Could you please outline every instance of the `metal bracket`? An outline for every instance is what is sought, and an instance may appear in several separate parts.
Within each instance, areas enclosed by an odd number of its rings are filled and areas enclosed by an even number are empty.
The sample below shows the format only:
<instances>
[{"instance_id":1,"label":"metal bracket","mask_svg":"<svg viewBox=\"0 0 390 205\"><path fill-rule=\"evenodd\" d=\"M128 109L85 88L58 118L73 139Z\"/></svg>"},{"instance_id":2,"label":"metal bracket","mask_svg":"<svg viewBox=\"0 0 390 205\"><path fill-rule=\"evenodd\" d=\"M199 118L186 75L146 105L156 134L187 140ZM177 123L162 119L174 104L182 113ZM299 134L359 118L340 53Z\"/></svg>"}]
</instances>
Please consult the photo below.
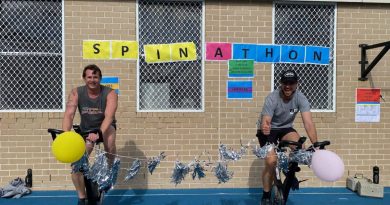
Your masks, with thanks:
<instances>
[{"instance_id":1,"label":"metal bracket","mask_svg":"<svg viewBox=\"0 0 390 205\"><path fill-rule=\"evenodd\" d=\"M387 52L390 48L390 41L389 41L381 43L372 45L362 44L358 45L361 49L361 61L359 61L359 64L361 64L361 76L358 80L363 81L367 80L367 76L370 72L376 65ZM367 55L366 51L370 49L378 48L379 47L384 47L382 50L375 58L366 68L366 66L368 63L367 59Z\"/></svg>"}]
</instances>

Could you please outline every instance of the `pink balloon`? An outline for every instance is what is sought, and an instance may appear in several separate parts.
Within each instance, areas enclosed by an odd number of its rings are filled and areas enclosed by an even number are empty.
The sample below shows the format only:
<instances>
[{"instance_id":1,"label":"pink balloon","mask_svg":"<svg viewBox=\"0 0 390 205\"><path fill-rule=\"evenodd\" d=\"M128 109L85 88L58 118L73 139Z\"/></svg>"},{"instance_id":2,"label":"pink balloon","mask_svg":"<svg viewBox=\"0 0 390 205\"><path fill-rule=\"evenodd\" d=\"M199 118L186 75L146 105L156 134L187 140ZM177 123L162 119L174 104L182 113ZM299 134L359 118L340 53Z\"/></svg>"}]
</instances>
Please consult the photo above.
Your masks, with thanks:
<instances>
[{"instance_id":1,"label":"pink balloon","mask_svg":"<svg viewBox=\"0 0 390 205\"><path fill-rule=\"evenodd\" d=\"M332 182L336 181L342 177L344 173L344 164L342 160L338 155L333 152L326 150L316 150L313 155L312 158L311 168L316 176L323 181Z\"/></svg>"}]
</instances>

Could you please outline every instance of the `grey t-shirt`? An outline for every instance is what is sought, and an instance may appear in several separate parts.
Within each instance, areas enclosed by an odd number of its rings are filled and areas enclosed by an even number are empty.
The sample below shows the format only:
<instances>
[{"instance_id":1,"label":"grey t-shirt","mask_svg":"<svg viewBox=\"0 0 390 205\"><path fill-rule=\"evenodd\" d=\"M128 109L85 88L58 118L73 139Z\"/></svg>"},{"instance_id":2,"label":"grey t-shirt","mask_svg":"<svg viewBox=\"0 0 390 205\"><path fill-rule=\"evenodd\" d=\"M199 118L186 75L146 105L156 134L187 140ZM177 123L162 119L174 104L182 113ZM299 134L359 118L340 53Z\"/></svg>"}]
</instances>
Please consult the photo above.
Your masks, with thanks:
<instances>
[{"instance_id":1,"label":"grey t-shirt","mask_svg":"<svg viewBox=\"0 0 390 205\"><path fill-rule=\"evenodd\" d=\"M292 98L289 102L285 103L280 95L280 89L278 89L269 94L266 98L259 120L261 125L262 116L264 115L272 117L271 124L271 129L276 129L293 127L293 122L298 112L306 112L310 111L310 104L307 99L302 92L296 90Z\"/></svg>"},{"instance_id":2,"label":"grey t-shirt","mask_svg":"<svg viewBox=\"0 0 390 205\"><path fill-rule=\"evenodd\" d=\"M81 117L81 121L80 126L82 131L93 129L99 129L105 117L104 113L106 109L107 97L112 90L111 88L105 86L101 86L101 92L99 96L95 99L91 99L88 95L86 86L82 86L77 88L78 96L78 107ZM114 118L113 125L116 121Z\"/></svg>"}]
</instances>

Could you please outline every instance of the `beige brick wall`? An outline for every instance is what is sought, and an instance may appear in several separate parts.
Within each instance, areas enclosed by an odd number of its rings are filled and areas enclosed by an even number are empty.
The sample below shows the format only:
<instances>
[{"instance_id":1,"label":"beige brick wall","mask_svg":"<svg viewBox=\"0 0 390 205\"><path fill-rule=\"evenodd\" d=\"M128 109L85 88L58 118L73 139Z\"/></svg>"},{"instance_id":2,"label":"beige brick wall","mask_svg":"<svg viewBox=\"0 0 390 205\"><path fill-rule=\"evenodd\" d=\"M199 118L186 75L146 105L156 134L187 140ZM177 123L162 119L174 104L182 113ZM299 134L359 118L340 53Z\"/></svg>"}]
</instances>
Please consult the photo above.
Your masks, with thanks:
<instances>
[{"instance_id":1,"label":"beige brick wall","mask_svg":"<svg viewBox=\"0 0 390 205\"><path fill-rule=\"evenodd\" d=\"M240 148L240 139L244 143L254 139L256 128L255 123L265 97L271 89L272 65L259 63L255 64L254 99L241 101L226 100L227 63L223 62L205 62L205 112L197 113L136 113L136 61L107 60L82 60L82 41L90 39L105 40L136 40L136 1L65 1L65 46L66 94L71 89L82 84L81 76L82 68L88 63L97 63L103 70L105 76L118 76L120 80L119 108L117 113L118 125L117 148L122 160L122 168L127 168L134 158L146 159L157 155L164 150L167 156L151 176L143 166L141 174L128 184L122 182L125 170L121 171L116 188L175 188L170 179L174 161L178 159L184 162L189 162L206 150L214 163L218 158L218 143L221 142L236 149ZM361 173L371 177L372 167L377 164L380 168L380 180L383 185L390 186L390 163L389 156L390 136L390 118L386 115L390 110L388 101L381 103L381 123L354 123L355 101L355 88L380 87L385 100L389 94L390 54L387 54L373 70L369 81L361 82L357 80L360 74L360 50L358 45L362 43L373 44L387 41L390 33L390 4L357 4L345 3L338 4L337 15L336 112L313 114L320 139L331 139L332 145L328 148L343 157L346 170L344 176L340 181L333 183L321 182L315 177L310 169L305 167L299 176L310 179L302 186L344 186L347 174ZM0 113L0 184L6 184L15 177L24 177L28 168L33 168L34 189L73 189L70 177L69 165L58 163L51 153L51 140L46 128L61 128L61 124L63 113ZM205 30L206 42L216 41L259 44L272 43L272 2L259 3L252 1L243 1L239 3L231 1L205 1ZM250 153L241 160L229 164L229 169L234 172L234 178L226 184L218 184L209 167L205 180L192 180L189 176L176 188L219 188L242 187L261 187L260 176L263 162L257 159ZM299 132L305 134L299 117L296 123ZM369 51L370 62L380 50ZM206 156L200 158L207 160Z\"/></svg>"}]
</instances>

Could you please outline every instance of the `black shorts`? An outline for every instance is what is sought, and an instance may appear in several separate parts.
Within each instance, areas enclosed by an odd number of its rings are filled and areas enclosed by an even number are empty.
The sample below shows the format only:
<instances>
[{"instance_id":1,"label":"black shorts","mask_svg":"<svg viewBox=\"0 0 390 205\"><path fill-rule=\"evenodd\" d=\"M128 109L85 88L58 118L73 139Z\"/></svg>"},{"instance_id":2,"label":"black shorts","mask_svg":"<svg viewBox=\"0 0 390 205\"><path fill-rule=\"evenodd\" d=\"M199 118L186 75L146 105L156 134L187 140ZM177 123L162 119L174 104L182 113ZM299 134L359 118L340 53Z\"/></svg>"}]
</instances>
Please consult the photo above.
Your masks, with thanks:
<instances>
[{"instance_id":1,"label":"black shorts","mask_svg":"<svg viewBox=\"0 0 390 205\"><path fill-rule=\"evenodd\" d=\"M256 135L258 138L260 145L260 146L264 146L268 142L277 145L280 140L287 134L291 132L297 132L295 129L290 127L290 128L272 129L271 130L270 135L265 135L260 131L258 129L258 133Z\"/></svg>"}]
</instances>

